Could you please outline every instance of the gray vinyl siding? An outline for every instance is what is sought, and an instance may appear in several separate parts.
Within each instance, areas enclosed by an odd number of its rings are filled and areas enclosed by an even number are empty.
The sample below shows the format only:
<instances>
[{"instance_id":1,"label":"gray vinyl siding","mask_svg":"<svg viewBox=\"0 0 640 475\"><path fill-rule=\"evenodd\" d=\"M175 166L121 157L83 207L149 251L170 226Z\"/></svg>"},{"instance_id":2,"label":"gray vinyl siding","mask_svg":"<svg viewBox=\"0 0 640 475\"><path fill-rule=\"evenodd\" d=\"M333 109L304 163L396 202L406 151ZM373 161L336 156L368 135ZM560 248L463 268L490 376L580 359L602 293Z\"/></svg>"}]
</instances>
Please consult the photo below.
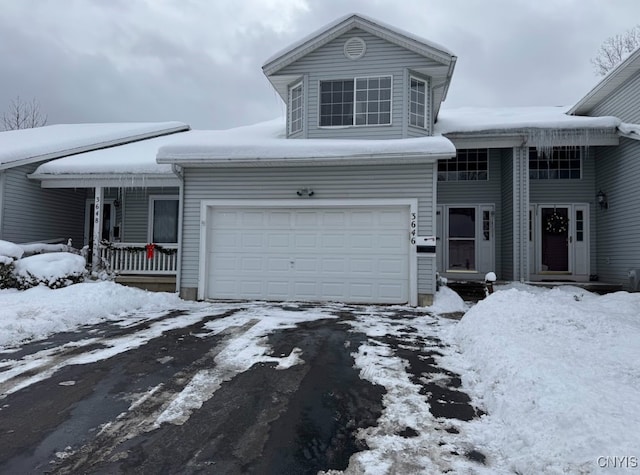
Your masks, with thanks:
<instances>
[{"instance_id":1,"label":"gray vinyl siding","mask_svg":"<svg viewBox=\"0 0 640 475\"><path fill-rule=\"evenodd\" d=\"M589 203L590 227L591 231L590 240L590 267L592 275L596 267L596 254L597 234L592 231L596 229L596 216L594 204L596 192L596 184L595 147L591 147L583 154L581 179L568 180L530 180L530 204L560 204Z\"/></svg>"},{"instance_id":2,"label":"gray vinyl siding","mask_svg":"<svg viewBox=\"0 0 640 475\"><path fill-rule=\"evenodd\" d=\"M176 187L166 187L164 188L156 187L154 188L144 188L128 189L124 190L123 208L122 239L124 242L145 243L149 241L148 229L149 223L149 197L152 195L175 195L177 198L180 190Z\"/></svg>"},{"instance_id":3,"label":"gray vinyl siding","mask_svg":"<svg viewBox=\"0 0 640 475\"><path fill-rule=\"evenodd\" d=\"M500 274L500 278L506 280L514 280L514 250L513 246L514 234L514 224L513 207L514 203L513 190L513 149L504 149L500 151L501 175L502 224L501 227L501 260L496 260L498 269L501 269Z\"/></svg>"},{"instance_id":4,"label":"gray vinyl siding","mask_svg":"<svg viewBox=\"0 0 640 475\"><path fill-rule=\"evenodd\" d=\"M597 273L601 281L623 284L628 290L628 270L640 268L640 141L620 137L620 146L599 148L596 152L596 169L597 175L596 188L605 191L610 208L603 210L598 205L593 213L597 218Z\"/></svg>"},{"instance_id":5,"label":"gray vinyl siding","mask_svg":"<svg viewBox=\"0 0 640 475\"><path fill-rule=\"evenodd\" d=\"M27 175L34 171L40 164L31 164L5 170L3 196L1 202L3 206L0 230L0 239L20 243L71 238L74 245L78 247L83 243L84 213L85 200L84 190L54 189L41 189L40 182L28 179Z\"/></svg>"},{"instance_id":6,"label":"gray vinyl siding","mask_svg":"<svg viewBox=\"0 0 640 475\"><path fill-rule=\"evenodd\" d=\"M184 185L184 208L181 288L197 288L200 257L199 253L200 223L200 206L202 200L221 199L233 200L254 199L297 199L296 190L302 187L310 187L316 192L313 199L418 198L418 233L424 235L434 235L433 175L434 165L406 165L400 166L336 167L269 168L265 169L223 169L185 168ZM428 294L435 293L435 258L418 258L418 292Z\"/></svg>"},{"instance_id":7,"label":"gray vinyl siding","mask_svg":"<svg viewBox=\"0 0 640 475\"><path fill-rule=\"evenodd\" d=\"M458 204L462 205L491 204L495 206L494 224L495 240L495 253L496 273L500 279L500 264L502 260L502 249L503 237L501 231L503 217L502 194L501 188L502 184L501 153L500 149L489 149L488 180L480 181L438 181L437 204L442 205Z\"/></svg>"},{"instance_id":8,"label":"gray vinyl siding","mask_svg":"<svg viewBox=\"0 0 640 475\"><path fill-rule=\"evenodd\" d=\"M353 29L307 55L278 72L278 75L296 75L305 76L306 92L305 117L305 136L309 138L374 139L384 139L401 138L406 136L407 111L408 79L407 71L413 68L429 66L438 64L422 56L358 29ZM355 77L384 76L393 76L392 87L392 125L328 128L319 128L319 80L350 79ZM367 44L365 56L357 60L351 60L345 57L343 51L344 43L351 37L361 37Z\"/></svg>"},{"instance_id":9,"label":"gray vinyl siding","mask_svg":"<svg viewBox=\"0 0 640 475\"><path fill-rule=\"evenodd\" d=\"M619 118L624 122L637 124L640 123L640 72L638 72L630 78L622 85L590 111L588 115L595 116L603 116L612 115Z\"/></svg>"}]
</instances>

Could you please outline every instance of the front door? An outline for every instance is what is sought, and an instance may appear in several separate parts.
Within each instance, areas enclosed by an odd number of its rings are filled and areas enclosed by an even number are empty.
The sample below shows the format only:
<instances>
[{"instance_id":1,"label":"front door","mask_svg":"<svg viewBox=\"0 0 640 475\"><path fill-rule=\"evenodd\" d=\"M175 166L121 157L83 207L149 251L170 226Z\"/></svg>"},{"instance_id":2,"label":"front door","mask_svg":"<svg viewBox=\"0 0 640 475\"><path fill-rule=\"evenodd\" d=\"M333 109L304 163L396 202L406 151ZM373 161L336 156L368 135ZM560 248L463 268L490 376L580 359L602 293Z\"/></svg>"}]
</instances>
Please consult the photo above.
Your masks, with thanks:
<instances>
[{"instance_id":1,"label":"front door","mask_svg":"<svg viewBox=\"0 0 640 475\"><path fill-rule=\"evenodd\" d=\"M115 209L112 202L103 202L103 216L101 238L103 240L112 241L112 233L114 221L114 213ZM93 219L95 206L93 201L87 201L85 216L85 245L89 245L92 249L93 234L94 230L94 221Z\"/></svg>"},{"instance_id":2,"label":"front door","mask_svg":"<svg viewBox=\"0 0 640 475\"><path fill-rule=\"evenodd\" d=\"M587 280L589 272L588 223L588 205L584 204L554 205L539 205L531 206L531 215L536 217L529 221L532 228L529 233L530 238L535 237L535 245L530 247L531 256L538 279L556 279Z\"/></svg>"}]
</instances>

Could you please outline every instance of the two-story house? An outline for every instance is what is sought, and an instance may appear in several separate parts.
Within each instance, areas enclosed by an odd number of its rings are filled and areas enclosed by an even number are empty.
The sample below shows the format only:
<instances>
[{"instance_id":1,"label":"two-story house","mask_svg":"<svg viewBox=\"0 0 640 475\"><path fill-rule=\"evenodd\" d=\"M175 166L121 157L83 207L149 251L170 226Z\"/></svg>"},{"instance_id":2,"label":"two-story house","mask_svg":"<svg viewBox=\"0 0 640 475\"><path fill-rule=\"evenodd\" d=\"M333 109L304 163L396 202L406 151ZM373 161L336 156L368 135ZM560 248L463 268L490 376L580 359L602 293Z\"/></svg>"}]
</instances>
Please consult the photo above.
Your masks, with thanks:
<instances>
[{"instance_id":1,"label":"two-story house","mask_svg":"<svg viewBox=\"0 0 640 475\"><path fill-rule=\"evenodd\" d=\"M39 168L29 177L47 187L87 188L86 198L103 201L112 198L125 242L113 243L105 256L125 272L177 273L176 282L182 296L193 299L315 300L369 303L430 304L436 289L436 273L455 280L481 280L492 270L503 280L585 282L597 280L633 287L628 276L640 267L639 217L637 212L640 141L637 110L640 99L640 52L636 52L572 108L545 107L442 110L457 59L446 48L363 16L351 15L338 20L271 57L263 66L263 72L287 106L286 119L223 131L192 131L55 160ZM167 256L144 257L144 237L163 244L165 252L178 250L165 267L155 265ZM94 248L98 248L101 233L94 233ZM171 182L164 181L172 169Z\"/></svg>"}]
</instances>

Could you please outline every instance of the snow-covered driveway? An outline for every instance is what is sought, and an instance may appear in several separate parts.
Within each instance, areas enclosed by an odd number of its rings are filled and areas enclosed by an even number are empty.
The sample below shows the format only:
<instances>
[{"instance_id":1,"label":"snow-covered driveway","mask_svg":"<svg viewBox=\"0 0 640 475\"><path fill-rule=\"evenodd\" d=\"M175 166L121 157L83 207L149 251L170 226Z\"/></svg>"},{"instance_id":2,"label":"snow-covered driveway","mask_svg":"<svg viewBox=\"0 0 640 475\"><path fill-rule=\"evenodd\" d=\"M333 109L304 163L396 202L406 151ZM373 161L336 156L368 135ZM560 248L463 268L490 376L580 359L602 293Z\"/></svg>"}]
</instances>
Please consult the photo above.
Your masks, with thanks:
<instances>
[{"instance_id":1,"label":"snow-covered driveway","mask_svg":"<svg viewBox=\"0 0 640 475\"><path fill-rule=\"evenodd\" d=\"M164 473L211 471L217 473L312 473L321 470L345 470L354 473L387 467L393 473L412 471L437 472L453 467L484 470L485 455L465 440L463 425L479 413L460 389L460 377L438 366L434 358L444 347L437 336L440 326L456 323L412 308L258 303L202 304L182 302L177 308L165 311L124 313L109 320L63 332L0 353L0 421L0 473L57 473L138 471Z\"/></svg>"}]
</instances>

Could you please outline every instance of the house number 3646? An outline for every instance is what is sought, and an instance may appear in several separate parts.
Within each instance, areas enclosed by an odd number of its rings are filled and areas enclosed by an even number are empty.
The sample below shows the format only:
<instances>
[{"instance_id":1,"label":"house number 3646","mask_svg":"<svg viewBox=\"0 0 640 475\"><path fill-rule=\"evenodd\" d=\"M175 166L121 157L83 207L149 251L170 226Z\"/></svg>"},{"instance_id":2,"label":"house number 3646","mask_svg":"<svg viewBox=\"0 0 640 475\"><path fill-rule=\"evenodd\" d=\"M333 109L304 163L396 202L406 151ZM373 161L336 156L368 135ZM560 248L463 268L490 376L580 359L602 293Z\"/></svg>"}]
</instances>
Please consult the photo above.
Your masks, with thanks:
<instances>
[{"instance_id":1,"label":"house number 3646","mask_svg":"<svg viewBox=\"0 0 640 475\"><path fill-rule=\"evenodd\" d=\"M417 214L415 213L411 213L410 226L410 241L413 246L416 242L416 239L415 239L417 231Z\"/></svg>"}]
</instances>

